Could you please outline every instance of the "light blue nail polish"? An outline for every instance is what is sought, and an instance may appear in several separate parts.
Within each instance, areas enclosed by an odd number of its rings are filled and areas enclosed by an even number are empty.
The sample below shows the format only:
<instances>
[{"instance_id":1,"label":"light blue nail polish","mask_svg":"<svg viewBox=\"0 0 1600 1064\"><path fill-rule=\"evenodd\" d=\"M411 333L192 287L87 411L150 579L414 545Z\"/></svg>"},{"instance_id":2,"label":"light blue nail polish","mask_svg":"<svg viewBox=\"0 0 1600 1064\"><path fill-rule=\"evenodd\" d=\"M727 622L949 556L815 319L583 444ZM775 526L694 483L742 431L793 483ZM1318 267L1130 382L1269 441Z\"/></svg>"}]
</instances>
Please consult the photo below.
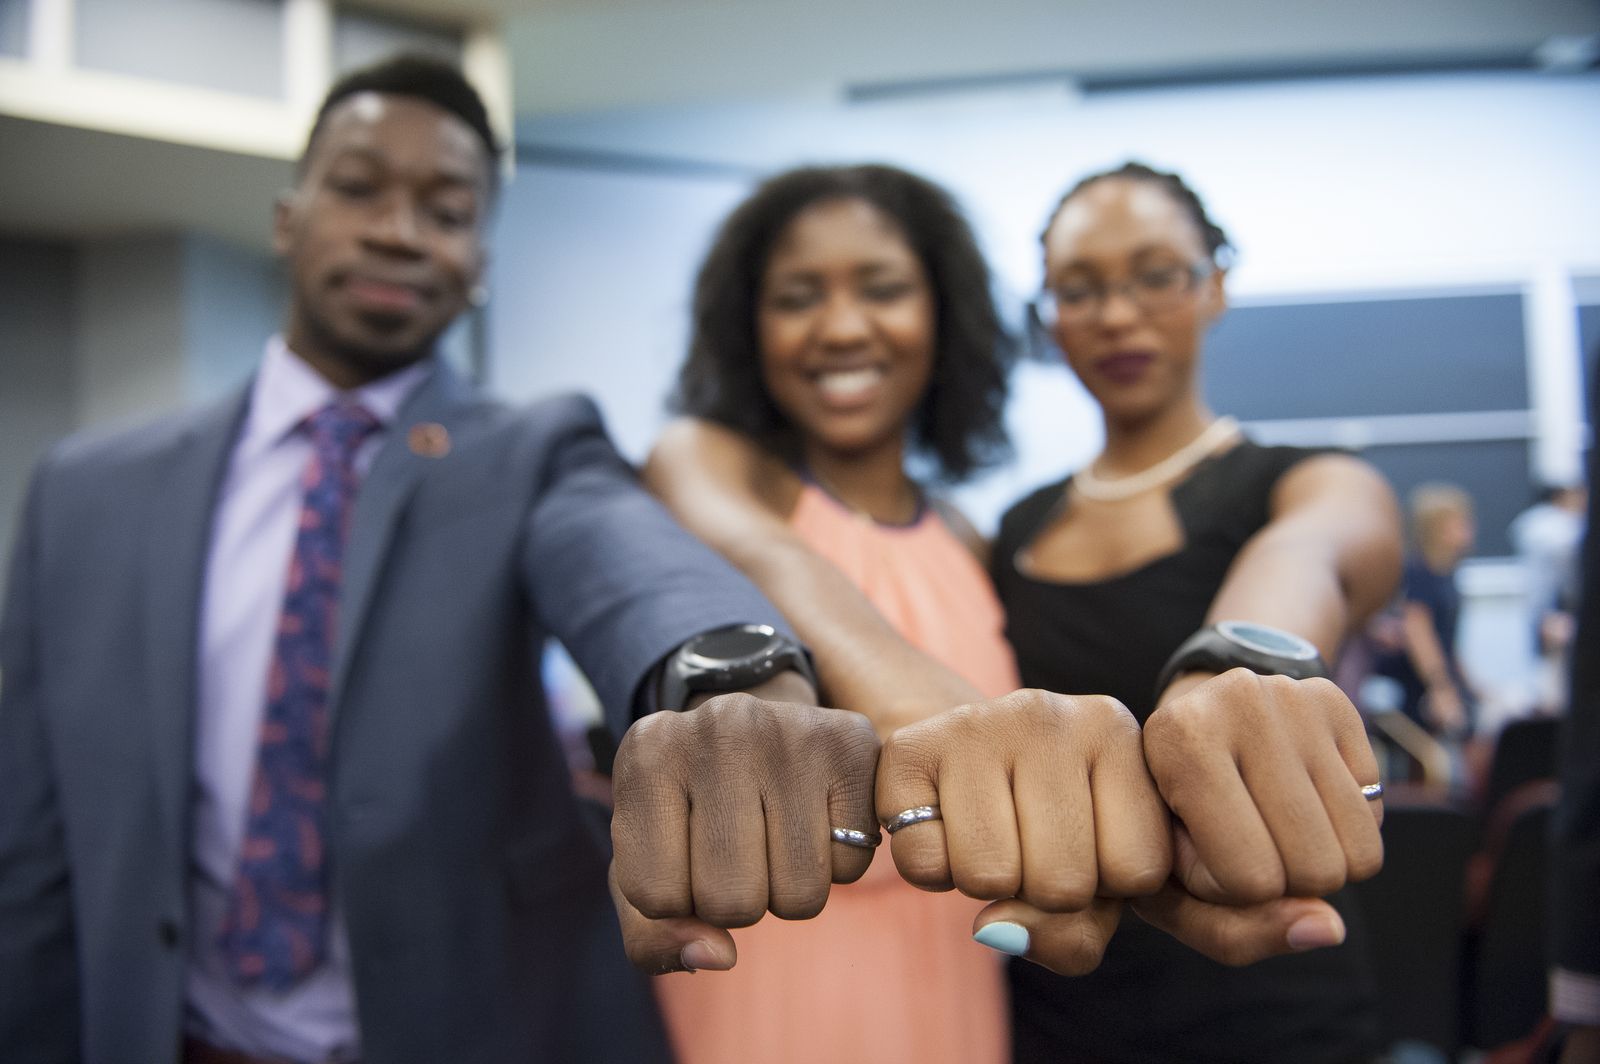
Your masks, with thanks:
<instances>
[{"instance_id":1,"label":"light blue nail polish","mask_svg":"<svg viewBox=\"0 0 1600 1064\"><path fill-rule=\"evenodd\" d=\"M1021 956L1027 953L1031 939L1027 929L1016 923L1002 921L989 924L975 932L973 936L976 941L987 947L1012 956Z\"/></svg>"}]
</instances>

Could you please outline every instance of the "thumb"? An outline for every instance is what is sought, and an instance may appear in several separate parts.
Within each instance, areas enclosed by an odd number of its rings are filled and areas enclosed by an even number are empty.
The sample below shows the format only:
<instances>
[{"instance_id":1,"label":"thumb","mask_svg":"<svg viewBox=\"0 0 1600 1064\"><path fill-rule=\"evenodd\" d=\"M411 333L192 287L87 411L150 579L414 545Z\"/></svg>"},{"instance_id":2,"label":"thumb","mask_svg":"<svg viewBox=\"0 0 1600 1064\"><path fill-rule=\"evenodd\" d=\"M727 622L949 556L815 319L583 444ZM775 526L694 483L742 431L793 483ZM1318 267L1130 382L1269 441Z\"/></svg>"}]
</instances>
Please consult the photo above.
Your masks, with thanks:
<instances>
[{"instance_id":1,"label":"thumb","mask_svg":"<svg viewBox=\"0 0 1600 1064\"><path fill-rule=\"evenodd\" d=\"M1058 974L1072 976L1088 974L1097 967L1120 918L1123 902L1119 899L1095 898L1088 908L1075 912L1047 913L1019 899L1007 899L994 902L980 911L974 922L974 940L1008 955L1024 957Z\"/></svg>"},{"instance_id":2,"label":"thumb","mask_svg":"<svg viewBox=\"0 0 1600 1064\"><path fill-rule=\"evenodd\" d=\"M1149 923L1213 960L1233 966L1242 966L1277 955L1336 945L1344 941L1345 927L1337 911L1325 901L1315 898L1290 897L1244 906L1214 904L1194 897L1173 879L1157 894L1131 901L1135 912Z\"/></svg>"},{"instance_id":3,"label":"thumb","mask_svg":"<svg viewBox=\"0 0 1600 1064\"><path fill-rule=\"evenodd\" d=\"M614 863L607 877L621 928L625 952L632 963L647 974L658 975L681 971L711 970L720 971L731 969L736 963L737 953L733 938L727 930L715 927L695 917L648 918L630 904L618 888Z\"/></svg>"}]
</instances>

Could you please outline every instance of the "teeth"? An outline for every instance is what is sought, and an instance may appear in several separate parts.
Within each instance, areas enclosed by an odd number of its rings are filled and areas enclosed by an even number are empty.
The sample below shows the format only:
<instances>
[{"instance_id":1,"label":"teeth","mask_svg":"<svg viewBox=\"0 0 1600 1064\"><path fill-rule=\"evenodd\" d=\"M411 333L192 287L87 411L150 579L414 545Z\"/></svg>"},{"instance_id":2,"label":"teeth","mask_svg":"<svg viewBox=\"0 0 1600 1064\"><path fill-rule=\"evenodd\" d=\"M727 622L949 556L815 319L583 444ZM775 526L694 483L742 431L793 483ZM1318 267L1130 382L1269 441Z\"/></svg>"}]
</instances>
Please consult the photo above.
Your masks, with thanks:
<instances>
[{"instance_id":1,"label":"teeth","mask_svg":"<svg viewBox=\"0 0 1600 1064\"><path fill-rule=\"evenodd\" d=\"M827 395L840 398L847 398L859 395L876 385L882 378L883 370L872 367L852 370L822 373L818 378L818 384Z\"/></svg>"}]
</instances>

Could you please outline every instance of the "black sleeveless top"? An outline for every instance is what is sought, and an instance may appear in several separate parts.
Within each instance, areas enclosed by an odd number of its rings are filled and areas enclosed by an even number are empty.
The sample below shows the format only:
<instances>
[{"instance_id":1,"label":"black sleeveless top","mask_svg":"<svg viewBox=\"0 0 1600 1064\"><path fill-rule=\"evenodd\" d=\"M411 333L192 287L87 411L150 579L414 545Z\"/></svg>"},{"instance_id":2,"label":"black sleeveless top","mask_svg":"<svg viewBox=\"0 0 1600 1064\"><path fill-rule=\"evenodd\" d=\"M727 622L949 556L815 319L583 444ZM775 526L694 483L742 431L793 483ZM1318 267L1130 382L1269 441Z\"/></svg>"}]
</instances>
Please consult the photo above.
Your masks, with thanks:
<instances>
[{"instance_id":1,"label":"black sleeveless top","mask_svg":"<svg viewBox=\"0 0 1600 1064\"><path fill-rule=\"evenodd\" d=\"M1327 1064L1370 1059L1378 1050L1376 1001L1361 922L1346 889L1330 899L1346 921L1347 940L1339 947L1272 959L1246 968L1229 968L1192 951L1126 911L1100 967L1087 977L1064 978L1021 960L1010 962L1015 1059L1022 1064L1091 1061L1101 1064ZM1069 693L1104 693L1122 700L1142 723L1154 709L1157 672L1182 641L1205 623L1205 615L1239 549L1267 522L1273 485L1288 468L1317 451L1243 443L1205 461L1170 492L1185 543L1178 551L1128 573L1095 583L1057 583L1032 579L1017 571L1016 554L1036 537L1055 513L1068 481L1043 487L1014 506L1003 517L992 557L993 574L1024 685Z\"/></svg>"}]
</instances>

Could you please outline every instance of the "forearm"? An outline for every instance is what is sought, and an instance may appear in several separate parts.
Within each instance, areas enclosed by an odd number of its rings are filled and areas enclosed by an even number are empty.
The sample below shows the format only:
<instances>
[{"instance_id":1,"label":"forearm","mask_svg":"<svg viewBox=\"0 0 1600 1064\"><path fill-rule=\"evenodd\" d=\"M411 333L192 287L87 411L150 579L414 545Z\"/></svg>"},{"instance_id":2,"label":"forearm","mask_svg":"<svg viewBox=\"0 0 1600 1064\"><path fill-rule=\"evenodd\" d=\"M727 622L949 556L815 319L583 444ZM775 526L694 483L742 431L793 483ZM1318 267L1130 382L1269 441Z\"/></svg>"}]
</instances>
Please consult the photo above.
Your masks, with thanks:
<instances>
[{"instance_id":1,"label":"forearm","mask_svg":"<svg viewBox=\"0 0 1600 1064\"><path fill-rule=\"evenodd\" d=\"M882 736L940 710L980 700L981 694L961 677L909 644L836 566L797 540L768 538L728 551L729 557L771 600L813 652L824 699L830 704L864 714Z\"/></svg>"},{"instance_id":2,"label":"forearm","mask_svg":"<svg viewBox=\"0 0 1600 1064\"><path fill-rule=\"evenodd\" d=\"M1389 597L1399 577L1399 535L1386 494L1368 500L1373 510L1367 521L1348 521L1345 527L1333 527L1320 500L1269 525L1242 547L1207 613L1207 622L1249 621L1289 631L1311 641L1328 663L1334 661L1346 637ZM1190 672L1176 677L1160 697L1162 702L1189 689L1206 677Z\"/></svg>"},{"instance_id":3,"label":"forearm","mask_svg":"<svg viewBox=\"0 0 1600 1064\"><path fill-rule=\"evenodd\" d=\"M1247 545L1238 556L1225 583L1207 611L1208 624L1223 620L1248 620L1292 632L1315 643L1325 660L1332 661L1352 624L1352 611L1332 563L1324 556L1293 543L1276 543L1268 539L1258 539Z\"/></svg>"},{"instance_id":4,"label":"forearm","mask_svg":"<svg viewBox=\"0 0 1600 1064\"><path fill-rule=\"evenodd\" d=\"M643 472L646 485L666 504L678 521L744 573L784 616L813 653L824 702L867 715L881 735L940 710L979 699L977 690L909 644L840 569L799 538L787 521L795 499L785 496L785 487L799 489L793 474L745 437L720 426L689 420L669 426Z\"/></svg>"},{"instance_id":5,"label":"forearm","mask_svg":"<svg viewBox=\"0 0 1600 1064\"><path fill-rule=\"evenodd\" d=\"M1285 474L1274 491L1272 518L1241 548L1208 612L1208 621L1249 620L1294 632L1314 643L1331 662L1348 634L1388 600L1399 581L1401 553L1400 521L1391 489L1369 466L1344 456L1331 455L1305 460Z\"/></svg>"}]
</instances>

